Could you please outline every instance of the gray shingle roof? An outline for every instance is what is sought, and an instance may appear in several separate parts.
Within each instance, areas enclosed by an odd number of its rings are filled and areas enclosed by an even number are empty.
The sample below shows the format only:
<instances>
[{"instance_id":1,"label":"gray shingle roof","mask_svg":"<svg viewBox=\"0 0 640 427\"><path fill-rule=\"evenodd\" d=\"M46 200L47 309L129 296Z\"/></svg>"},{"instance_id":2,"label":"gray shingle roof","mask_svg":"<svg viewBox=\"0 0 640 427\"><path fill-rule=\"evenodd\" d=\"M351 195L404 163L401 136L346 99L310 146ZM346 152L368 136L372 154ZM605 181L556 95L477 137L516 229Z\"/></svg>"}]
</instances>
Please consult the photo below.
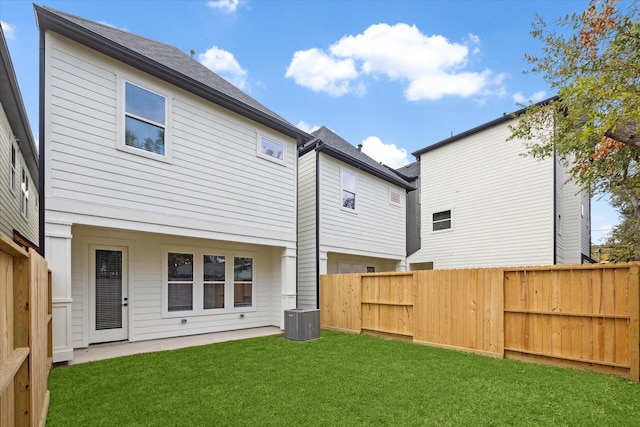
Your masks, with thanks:
<instances>
[{"instance_id":1,"label":"gray shingle roof","mask_svg":"<svg viewBox=\"0 0 640 427\"><path fill-rule=\"evenodd\" d=\"M0 88L0 102L9 122L11 129L18 141L18 146L26 163L32 179L31 185L37 190L39 182L38 154L30 125L21 94L4 34L0 27Z\"/></svg>"},{"instance_id":2,"label":"gray shingle roof","mask_svg":"<svg viewBox=\"0 0 640 427\"><path fill-rule=\"evenodd\" d=\"M324 126L310 134L314 136L320 141L318 150L322 151L323 147L322 143L332 151L342 154L344 158L340 159L352 165L387 181L406 189L414 189L413 186L393 172L387 167L376 161L342 138L326 127Z\"/></svg>"},{"instance_id":3,"label":"gray shingle roof","mask_svg":"<svg viewBox=\"0 0 640 427\"><path fill-rule=\"evenodd\" d=\"M420 165L419 161L414 161L416 162L411 163L400 168L394 170L399 176L406 180L410 182L418 178L420 173Z\"/></svg>"},{"instance_id":4,"label":"gray shingle roof","mask_svg":"<svg viewBox=\"0 0 640 427\"><path fill-rule=\"evenodd\" d=\"M82 44L142 70L202 97L275 129L290 136L306 140L311 137L260 103L177 48L172 46L103 24L92 21L47 7L34 6L39 27L42 31L50 29Z\"/></svg>"}]
</instances>

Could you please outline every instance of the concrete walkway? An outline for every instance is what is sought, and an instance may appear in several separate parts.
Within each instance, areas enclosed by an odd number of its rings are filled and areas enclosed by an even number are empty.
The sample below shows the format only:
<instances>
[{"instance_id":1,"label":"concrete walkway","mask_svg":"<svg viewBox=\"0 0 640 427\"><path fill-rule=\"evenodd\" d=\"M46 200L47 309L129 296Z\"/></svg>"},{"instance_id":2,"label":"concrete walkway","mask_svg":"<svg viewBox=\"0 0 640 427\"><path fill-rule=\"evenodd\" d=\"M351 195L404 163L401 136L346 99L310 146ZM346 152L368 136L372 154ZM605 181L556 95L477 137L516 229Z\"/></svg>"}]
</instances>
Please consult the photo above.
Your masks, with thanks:
<instances>
[{"instance_id":1,"label":"concrete walkway","mask_svg":"<svg viewBox=\"0 0 640 427\"><path fill-rule=\"evenodd\" d=\"M188 347L204 345L215 343L272 335L278 335L284 333L279 327L266 327L238 330L173 338L143 341L130 343L128 342L119 342L91 345L91 347L74 349L74 359L68 363L72 365L136 354L170 350Z\"/></svg>"}]
</instances>

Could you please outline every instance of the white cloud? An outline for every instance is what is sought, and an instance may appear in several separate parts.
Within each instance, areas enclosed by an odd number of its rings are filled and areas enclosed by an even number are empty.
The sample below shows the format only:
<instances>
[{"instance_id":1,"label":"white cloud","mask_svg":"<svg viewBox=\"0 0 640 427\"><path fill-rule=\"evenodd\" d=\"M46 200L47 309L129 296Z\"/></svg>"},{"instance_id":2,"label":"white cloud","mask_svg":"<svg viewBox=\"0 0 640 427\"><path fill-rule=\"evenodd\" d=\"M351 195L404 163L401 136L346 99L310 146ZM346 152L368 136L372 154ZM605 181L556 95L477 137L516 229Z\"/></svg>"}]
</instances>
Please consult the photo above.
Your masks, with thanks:
<instances>
[{"instance_id":1,"label":"white cloud","mask_svg":"<svg viewBox=\"0 0 640 427\"><path fill-rule=\"evenodd\" d=\"M502 80L501 75L495 75L489 68L479 72L466 69L470 60L469 48L473 47L473 54L479 53L480 38L470 33L465 44L453 43L440 35L426 36L414 25L400 23L395 25L381 24L372 25L361 34L345 36L329 47L328 52L316 48L296 52L286 73L286 77L293 77L297 83L316 91L324 91L335 96L339 96L354 92L362 93L367 89L363 80L365 76L385 76L391 80L408 82L405 95L408 100L438 99L448 95L468 97L486 92Z\"/></svg>"},{"instance_id":2,"label":"white cloud","mask_svg":"<svg viewBox=\"0 0 640 427\"><path fill-rule=\"evenodd\" d=\"M236 12L238 8L246 4L246 0L215 0L207 2L207 5L212 8L221 10L225 12L232 13Z\"/></svg>"},{"instance_id":3,"label":"white cloud","mask_svg":"<svg viewBox=\"0 0 640 427\"><path fill-rule=\"evenodd\" d=\"M368 136L362 143L362 152L375 160L395 169L399 168L410 163L407 150L403 148L399 148L394 144L384 144L378 137L372 136Z\"/></svg>"},{"instance_id":4,"label":"white cloud","mask_svg":"<svg viewBox=\"0 0 640 427\"><path fill-rule=\"evenodd\" d=\"M213 46L204 53L198 55L198 61L211 70L229 81L240 89L245 89L247 86L247 71L243 69L235 58L233 54L217 47Z\"/></svg>"},{"instance_id":5,"label":"white cloud","mask_svg":"<svg viewBox=\"0 0 640 427\"><path fill-rule=\"evenodd\" d=\"M15 36L15 26L6 22L0 20L0 24L2 28L4 34L7 39L13 39Z\"/></svg>"},{"instance_id":6,"label":"white cloud","mask_svg":"<svg viewBox=\"0 0 640 427\"><path fill-rule=\"evenodd\" d=\"M534 103L544 100L547 96L546 91L542 90L543 91L537 91L528 96L526 96L521 92L514 93L512 96L512 100L517 104L523 104L531 102Z\"/></svg>"},{"instance_id":7,"label":"white cloud","mask_svg":"<svg viewBox=\"0 0 640 427\"><path fill-rule=\"evenodd\" d=\"M291 77L300 85L311 89L318 92L325 92L332 96L340 96L350 92L356 91L358 86L353 86L352 81L359 77L353 60L349 58L340 60L332 57L317 48L304 51L299 51L295 52L285 76Z\"/></svg>"},{"instance_id":8,"label":"white cloud","mask_svg":"<svg viewBox=\"0 0 640 427\"><path fill-rule=\"evenodd\" d=\"M321 127L317 125L311 125L307 123L304 121L299 121L296 125L296 127L308 133L314 132L314 131L319 129Z\"/></svg>"}]
</instances>

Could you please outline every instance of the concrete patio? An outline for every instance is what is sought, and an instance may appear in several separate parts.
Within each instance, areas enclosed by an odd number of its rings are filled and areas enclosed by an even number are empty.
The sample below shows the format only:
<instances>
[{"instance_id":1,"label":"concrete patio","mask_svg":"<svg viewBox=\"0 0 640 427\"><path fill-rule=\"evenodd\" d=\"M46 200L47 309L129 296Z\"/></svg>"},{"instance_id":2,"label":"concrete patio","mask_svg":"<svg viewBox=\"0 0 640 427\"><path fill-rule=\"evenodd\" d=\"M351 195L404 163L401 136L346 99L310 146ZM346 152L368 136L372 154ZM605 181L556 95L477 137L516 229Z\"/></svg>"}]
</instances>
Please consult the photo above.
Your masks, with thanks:
<instances>
[{"instance_id":1,"label":"concrete patio","mask_svg":"<svg viewBox=\"0 0 640 427\"><path fill-rule=\"evenodd\" d=\"M255 328L196 335L173 338L134 342L131 343L127 341L92 345L86 348L79 348L74 350L74 359L67 364L72 365L107 359L136 354L170 350L236 340L281 334L284 332L278 327L271 326L269 327Z\"/></svg>"}]
</instances>

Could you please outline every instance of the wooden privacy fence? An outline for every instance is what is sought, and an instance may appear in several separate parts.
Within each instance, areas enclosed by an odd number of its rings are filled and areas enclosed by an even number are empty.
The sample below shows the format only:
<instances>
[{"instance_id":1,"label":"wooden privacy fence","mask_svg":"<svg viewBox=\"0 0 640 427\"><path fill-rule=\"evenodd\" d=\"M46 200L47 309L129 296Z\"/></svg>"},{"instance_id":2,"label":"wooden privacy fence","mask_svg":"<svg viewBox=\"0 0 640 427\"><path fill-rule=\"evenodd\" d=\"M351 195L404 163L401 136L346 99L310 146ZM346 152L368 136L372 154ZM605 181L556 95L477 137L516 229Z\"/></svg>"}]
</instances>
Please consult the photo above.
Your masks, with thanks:
<instances>
[{"instance_id":1,"label":"wooden privacy fence","mask_svg":"<svg viewBox=\"0 0 640 427\"><path fill-rule=\"evenodd\" d=\"M639 263L539 267L444 270L362 274L321 275L320 292L321 327L346 331L396 337L430 345L469 351L491 356L588 369L623 376L639 382L640 366L640 316Z\"/></svg>"},{"instance_id":2,"label":"wooden privacy fence","mask_svg":"<svg viewBox=\"0 0 640 427\"><path fill-rule=\"evenodd\" d=\"M52 364L51 317L51 282L46 260L32 249L27 252L0 234L0 426L44 426L49 405L48 376Z\"/></svg>"}]
</instances>

